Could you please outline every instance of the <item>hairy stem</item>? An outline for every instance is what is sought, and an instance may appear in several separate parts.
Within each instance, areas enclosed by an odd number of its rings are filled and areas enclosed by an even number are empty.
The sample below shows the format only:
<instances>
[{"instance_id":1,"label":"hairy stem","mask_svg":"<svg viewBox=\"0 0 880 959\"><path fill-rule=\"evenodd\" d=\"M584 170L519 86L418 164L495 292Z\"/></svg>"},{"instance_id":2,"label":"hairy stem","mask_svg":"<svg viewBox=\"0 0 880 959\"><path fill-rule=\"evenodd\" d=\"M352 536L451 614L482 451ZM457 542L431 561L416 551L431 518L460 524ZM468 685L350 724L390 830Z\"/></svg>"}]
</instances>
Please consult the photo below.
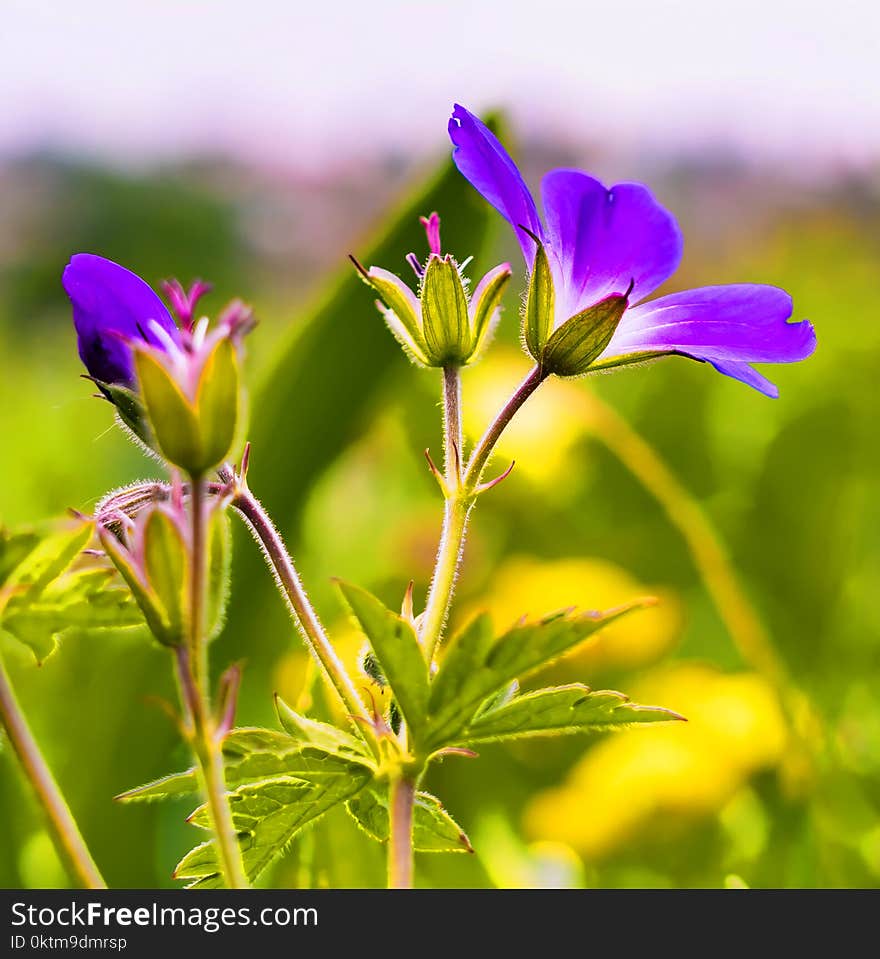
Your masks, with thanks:
<instances>
[{"instance_id":1,"label":"hairy stem","mask_svg":"<svg viewBox=\"0 0 880 959\"><path fill-rule=\"evenodd\" d=\"M304 589L297 571L280 535L265 510L243 482L237 486L232 502L233 507L242 515L254 536L263 549L267 562L275 575L277 583L306 645L321 665L326 675L361 732L372 727L371 720L350 676L335 651Z\"/></svg>"},{"instance_id":2,"label":"hairy stem","mask_svg":"<svg viewBox=\"0 0 880 959\"><path fill-rule=\"evenodd\" d=\"M207 637L205 633L205 614L208 572L206 485L202 477L193 477L191 484L190 511L190 550L189 645L177 649L177 665L182 701L187 716L193 751L197 760L202 788L211 822L224 879L228 888L246 888L247 884L226 790L221 743L211 712L207 658Z\"/></svg>"},{"instance_id":3,"label":"hairy stem","mask_svg":"<svg viewBox=\"0 0 880 959\"><path fill-rule=\"evenodd\" d=\"M471 456L464 474L463 482L466 488L474 488L479 484L481 477L495 446L506 428L518 411L546 378L547 374L537 365L523 381L501 410L478 442Z\"/></svg>"},{"instance_id":4,"label":"hairy stem","mask_svg":"<svg viewBox=\"0 0 880 959\"><path fill-rule=\"evenodd\" d=\"M441 638L453 595L462 555L469 513L473 504L473 497L462 485L463 436L461 418L461 382L459 366L444 367L443 374L444 495L444 514L439 546L425 609L421 619L420 638L431 662Z\"/></svg>"},{"instance_id":5,"label":"hairy stem","mask_svg":"<svg viewBox=\"0 0 880 959\"><path fill-rule=\"evenodd\" d=\"M390 786L389 805L390 827L388 849L388 888L399 889L412 888L413 876L413 816L415 796L415 780L404 776L392 779Z\"/></svg>"},{"instance_id":6,"label":"hairy stem","mask_svg":"<svg viewBox=\"0 0 880 959\"><path fill-rule=\"evenodd\" d=\"M51 838L61 861L78 887L90 889L106 888L106 884L93 860L69 808L28 726L16 697L4 664L0 658L0 718L14 752L43 809Z\"/></svg>"},{"instance_id":7,"label":"hairy stem","mask_svg":"<svg viewBox=\"0 0 880 959\"><path fill-rule=\"evenodd\" d=\"M217 848L220 865L227 888L247 888L248 884L244 871L237 837L227 796L221 742L212 719L207 695L199 689L189 650L182 646L177 648L177 673L183 707L188 723L188 732L197 764L201 790L206 803Z\"/></svg>"}]
</instances>

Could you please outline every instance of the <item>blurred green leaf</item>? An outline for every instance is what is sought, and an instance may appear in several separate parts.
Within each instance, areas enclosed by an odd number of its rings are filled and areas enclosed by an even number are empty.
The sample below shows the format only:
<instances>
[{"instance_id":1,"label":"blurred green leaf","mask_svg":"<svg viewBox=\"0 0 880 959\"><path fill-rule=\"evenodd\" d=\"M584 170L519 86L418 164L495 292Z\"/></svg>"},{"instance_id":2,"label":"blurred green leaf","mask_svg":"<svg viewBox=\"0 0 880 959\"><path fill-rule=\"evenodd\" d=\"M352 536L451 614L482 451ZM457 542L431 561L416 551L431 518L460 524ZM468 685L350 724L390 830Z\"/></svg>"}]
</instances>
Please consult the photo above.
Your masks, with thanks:
<instances>
[{"instance_id":1,"label":"blurred green leaf","mask_svg":"<svg viewBox=\"0 0 880 959\"><path fill-rule=\"evenodd\" d=\"M469 839L465 833L446 811L438 798L426 792L420 791L416 793L413 815L413 849L418 852L473 852ZM387 842L389 835L388 784L376 784L364 789L346 804L346 808L365 832L378 842Z\"/></svg>"},{"instance_id":2,"label":"blurred green leaf","mask_svg":"<svg viewBox=\"0 0 880 959\"><path fill-rule=\"evenodd\" d=\"M417 739L424 724L429 694L427 663L413 627L409 622L387 608L369 592L353 585L340 583L340 590L372 647L397 703L413 735Z\"/></svg>"},{"instance_id":3,"label":"blurred green leaf","mask_svg":"<svg viewBox=\"0 0 880 959\"><path fill-rule=\"evenodd\" d=\"M631 725L682 720L681 716L664 708L634 704L624 694L609 690L593 691L583 684L571 684L564 686L542 689L519 696L500 706L481 713L458 735L457 742L461 745L503 739L627 728Z\"/></svg>"},{"instance_id":4,"label":"blurred green leaf","mask_svg":"<svg viewBox=\"0 0 880 959\"><path fill-rule=\"evenodd\" d=\"M606 625L648 604L643 599L604 613L568 610L546 616L540 620L519 624L495 640L490 619L485 615L477 617L459 634L443 660L431 688L428 725L424 736L427 748L436 749L458 740L460 731L469 723L480 705L491 695L509 684L550 663Z\"/></svg>"},{"instance_id":5,"label":"blurred green leaf","mask_svg":"<svg viewBox=\"0 0 880 959\"><path fill-rule=\"evenodd\" d=\"M127 588L115 584L115 571L108 569L87 569L68 574L46 588L38 600L25 606L20 612L16 611L7 614L2 623L5 630L32 648L40 661L52 652L60 634L69 629L92 630L138 626L144 624L143 616Z\"/></svg>"}]
</instances>

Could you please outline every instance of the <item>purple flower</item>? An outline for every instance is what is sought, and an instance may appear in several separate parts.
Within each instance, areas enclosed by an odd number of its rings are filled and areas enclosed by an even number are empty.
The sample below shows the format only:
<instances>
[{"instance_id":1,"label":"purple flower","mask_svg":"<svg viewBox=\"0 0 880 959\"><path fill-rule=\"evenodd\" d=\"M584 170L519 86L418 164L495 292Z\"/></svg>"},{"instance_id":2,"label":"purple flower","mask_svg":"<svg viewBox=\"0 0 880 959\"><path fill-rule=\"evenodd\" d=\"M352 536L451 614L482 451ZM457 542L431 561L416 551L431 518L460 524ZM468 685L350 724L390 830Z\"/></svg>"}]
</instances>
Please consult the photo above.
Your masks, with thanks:
<instances>
[{"instance_id":1,"label":"purple flower","mask_svg":"<svg viewBox=\"0 0 880 959\"><path fill-rule=\"evenodd\" d=\"M79 354L91 377L100 383L130 387L134 381L132 342L144 342L161 351L166 351L170 345L181 346L180 334L167 308L149 285L135 274L114 262L95 254L74 254L61 277L64 288L72 304Z\"/></svg>"},{"instance_id":2,"label":"purple flower","mask_svg":"<svg viewBox=\"0 0 880 959\"><path fill-rule=\"evenodd\" d=\"M449 125L454 160L460 172L512 225L531 272L539 241L547 253L555 291L555 327L609 297L624 297L622 316L609 342L590 366L591 370L627 364L667 354L679 354L710 363L720 372L747 384L774 398L779 390L750 364L794 362L808 358L816 346L815 332L810 322L789 323L793 304L787 292L768 285L746 284L707 287L643 301L675 272L682 255L682 237L675 219L642 184L622 183L609 189L580 170L551 170L542 180L543 223L532 196L514 162L491 131L473 114L456 104Z\"/></svg>"}]
</instances>

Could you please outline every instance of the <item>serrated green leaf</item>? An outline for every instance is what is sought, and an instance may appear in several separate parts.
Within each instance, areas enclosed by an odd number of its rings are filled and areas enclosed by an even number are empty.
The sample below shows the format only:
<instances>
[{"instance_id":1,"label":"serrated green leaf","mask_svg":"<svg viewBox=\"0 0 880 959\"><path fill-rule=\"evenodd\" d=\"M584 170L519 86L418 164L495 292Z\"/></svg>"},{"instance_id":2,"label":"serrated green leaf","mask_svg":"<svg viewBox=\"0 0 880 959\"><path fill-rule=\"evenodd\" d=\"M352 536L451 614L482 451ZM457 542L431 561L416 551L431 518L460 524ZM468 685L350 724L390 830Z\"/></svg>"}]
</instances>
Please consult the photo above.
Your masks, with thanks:
<instances>
[{"instance_id":1,"label":"serrated green leaf","mask_svg":"<svg viewBox=\"0 0 880 959\"><path fill-rule=\"evenodd\" d=\"M611 622L647 604L644 599L603 613L568 610L516 625L496 640L492 639L491 625L486 617L478 617L459 636L443 660L431 688L428 722L424 737L425 746L434 749L457 742L457 734L471 721L483 701L515 679L520 679L553 661Z\"/></svg>"},{"instance_id":2,"label":"serrated green leaf","mask_svg":"<svg viewBox=\"0 0 880 959\"><path fill-rule=\"evenodd\" d=\"M225 779L228 788L280 776L289 776L318 783L348 773L360 775L363 768L372 776L372 763L360 752L352 755L343 749L321 748L296 740L285 732L256 728L239 728L230 733L223 745ZM195 768L167 776L116 796L117 801L151 801L196 794L199 787Z\"/></svg>"},{"instance_id":3,"label":"serrated green leaf","mask_svg":"<svg viewBox=\"0 0 880 959\"><path fill-rule=\"evenodd\" d=\"M340 588L357 621L370 642L390 687L413 736L417 738L425 720L429 692L427 663L414 630L410 623L389 609L367 591L349 584L339 583Z\"/></svg>"},{"instance_id":4,"label":"serrated green leaf","mask_svg":"<svg viewBox=\"0 0 880 959\"><path fill-rule=\"evenodd\" d=\"M365 752L363 743L347 732L329 724L313 720L299 714L276 695L275 699L276 711L283 729L294 739L304 744L309 744L338 754L361 758L370 758Z\"/></svg>"},{"instance_id":5,"label":"serrated green leaf","mask_svg":"<svg viewBox=\"0 0 880 959\"><path fill-rule=\"evenodd\" d=\"M543 244L536 240L537 246L534 263L529 280L528 290L523 319L523 329L526 346L533 357L540 362L554 319L555 299L553 278L548 258Z\"/></svg>"},{"instance_id":6,"label":"serrated green leaf","mask_svg":"<svg viewBox=\"0 0 880 959\"><path fill-rule=\"evenodd\" d=\"M664 708L633 703L622 693L610 690L593 691L582 683L542 689L514 698L505 704L481 713L456 737L456 744L463 745L503 739L627 728L631 725L682 720L681 716Z\"/></svg>"},{"instance_id":7,"label":"serrated green leaf","mask_svg":"<svg viewBox=\"0 0 880 959\"><path fill-rule=\"evenodd\" d=\"M469 840L465 833L446 811L438 798L426 792L418 791L415 797L413 816L413 849L418 852L474 852ZM389 839L388 784L375 784L364 789L346 804L346 808L361 828L377 841L385 842Z\"/></svg>"},{"instance_id":8,"label":"serrated green leaf","mask_svg":"<svg viewBox=\"0 0 880 959\"><path fill-rule=\"evenodd\" d=\"M241 785L228 794L233 823L238 835L245 873L251 881L284 852L298 831L324 814L330 809L356 795L372 778L371 770L359 764L351 763L335 775L311 780L282 776ZM221 875L212 841L197 847L184 857L175 869L174 878L196 881L201 888L221 884ZM190 822L203 828L211 828L206 806L201 806L190 818Z\"/></svg>"}]
</instances>

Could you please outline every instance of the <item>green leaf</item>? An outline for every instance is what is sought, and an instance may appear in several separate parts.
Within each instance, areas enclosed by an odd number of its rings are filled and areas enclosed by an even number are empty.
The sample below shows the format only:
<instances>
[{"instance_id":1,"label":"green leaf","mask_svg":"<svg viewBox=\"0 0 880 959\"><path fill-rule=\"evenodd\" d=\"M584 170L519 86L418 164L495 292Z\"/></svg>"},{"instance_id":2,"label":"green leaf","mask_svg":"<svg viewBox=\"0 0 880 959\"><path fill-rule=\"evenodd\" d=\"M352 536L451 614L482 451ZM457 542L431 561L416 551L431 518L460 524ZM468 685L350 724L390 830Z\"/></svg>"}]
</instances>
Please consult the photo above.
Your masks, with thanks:
<instances>
[{"instance_id":1,"label":"green leaf","mask_svg":"<svg viewBox=\"0 0 880 959\"><path fill-rule=\"evenodd\" d=\"M429 692L427 663L415 632L410 623L386 607L366 590L341 582L339 588L370 643L401 711L413 736L417 739L425 721Z\"/></svg>"},{"instance_id":2,"label":"green leaf","mask_svg":"<svg viewBox=\"0 0 880 959\"><path fill-rule=\"evenodd\" d=\"M571 684L527 693L493 709L481 712L456 738L456 743L462 745L503 739L627 728L636 724L674 721L684 719L680 715L663 708L632 703L623 693L609 690L593 691L583 684Z\"/></svg>"},{"instance_id":3,"label":"green leaf","mask_svg":"<svg viewBox=\"0 0 880 959\"><path fill-rule=\"evenodd\" d=\"M18 610L35 601L49 584L63 573L85 547L92 535L93 527L91 522L77 520L64 524L61 528L53 530L29 551L8 575L4 584L3 594L7 598L6 609L10 611L14 608ZM4 610L0 604L0 614Z\"/></svg>"},{"instance_id":4,"label":"green leaf","mask_svg":"<svg viewBox=\"0 0 880 959\"><path fill-rule=\"evenodd\" d=\"M113 569L100 568L79 570L65 575L47 587L37 601L27 605L19 612L13 611L3 619L3 628L18 639L30 646L41 663L54 650L59 636L69 629L87 631L138 626L143 625L144 619L129 590L119 585Z\"/></svg>"},{"instance_id":5,"label":"green leaf","mask_svg":"<svg viewBox=\"0 0 880 959\"><path fill-rule=\"evenodd\" d=\"M36 609L52 583L60 577L80 554L92 535L93 527L92 522L76 521L53 529L35 544L32 539L13 539L11 548L5 559L8 571L0 593L0 627L30 648L38 662L43 662L56 648L58 634L69 625L77 624L64 622L58 617L59 605L65 605L63 599L49 597L40 609ZM18 560L13 567L13 557Z\"/></svg>"},{"instance_id":6,"label":"green leaf","mask_svg":"<svg viewBox=\"0 0 880 959\"><path fill-rule=\"evenodd\" d=\"M35 530L26 530L13 532L4 527L0 526L0 588L5 583L7 578L12 572L37 545L40 541L40 534Z\"/></svg>"},{"instance_id":7,"label":"green leaf","mask_svg":"<svg viewBox=\"0 0 880 959\"><path fill-rule=\"evenodd\" d=\"M345 749L320 748L293 738L285 732L247 727L233 730L223 743L225 780L228 788L281 776L288 776L317 783L349 774L359 778L365 769L370 776L374 773L372 765L362 753L352 755ZM115 797L119 802L152 801L197 793L199 786L195 768L131 789Z\"/></svg>"},{"instance_id":8,"label":"green leaf","mask_svg":"<svg viewBox=\"0 0 880 959\"><path fill-rule=\"evenodd\" d=\"M451 258L432 255L429 260L421 286L422 319L428 360L432 365L442 366L448 363L463 363L470 354L472 349L467 299L457 265Z\"/></svg>"},{"instance_id":9,"label":"green leaf","mask_svg":"<svg viewBox=\"0 0 880 959\"><path fill-rule=\"evenodd\" d=\"M554 319L555 301L554 286L548 258L543 244L535 238L537 247L534 264L530 277L523 319L523 330L527 348L533 357L540 362Z\"/></svg>"},{"instance_id":10,"label":"green leaf","mask_svg":"<svg viewBox=\"0 0 880 959\"><path fill-rule=\"evenodd\" d=\"M446 811L438 798L426 792L418 791L415 798L413 817L413 849L418 852L474 852L469 840L465 833ZM375 784L364 789L347 803L346 808L362 829L378 842L387 842L389 835L388 784Z\"/></svg>"},{"instance_id":11,"label":"green leaf","mask_svg":"<svg viewBox=\"0 0 880 959\"><path fill-rule=\"evenodd\" d=\"M488 617L480 616L461 633L443 660L431 688L428 723L424 738L427 748L436 749L458 741L458 734L470 722L485 700L515 679L520 679L558 658L611 622L653 601L640 600L603 613L568 610L546 616L536 621L520 623L494 641Z\"/></svg>"},{"instance_id":12,"label":"green leaf","mask_svg":"<svg viewBox=\"0 0 880 959\"><path fill-rule=\"evenodd\" d=\"M628 296L612 295L570 318L554 331L548 340L541 359L542 366L548 373L563 376L576 376L585 373L596 358L604 351L612 337L628 305Z\"/></svg>"},{"instance_id":13,"label":"green leaf","mask_svg":"<svg viewBox=\"0 0 880 959\"><path fill-rule=\"evenodd\" d=\"M294 739L304 744L312 745L340 755L349 755L360 758L370 758L364 750L364 743L347 732L329 724L313 720L299 714L289 706L276 694L275 699L276 711L283 729Z\"/></svg>"},{"instance_id":14,"label":"green leaf","mask_svg":"<svg viewBox=\"0 0 880 959\"><path fill-rule=\"evenodd\" d=\"M350 763L333 774L307 780L290 776L280 776L241 785L228 794L234 828L238 834L243 863L248 880L253 880L283 852L300 829L321 816L333 807L355 796L372 779L372 772L366 766ZM175 869L174 878L196 882L201 887L213 887L223 885L214 846L211 842L197 847L184 857ZM189 821L202 828L211 829L211 824L205 805L194 812Z\"/></svg>"}]
</instances>

